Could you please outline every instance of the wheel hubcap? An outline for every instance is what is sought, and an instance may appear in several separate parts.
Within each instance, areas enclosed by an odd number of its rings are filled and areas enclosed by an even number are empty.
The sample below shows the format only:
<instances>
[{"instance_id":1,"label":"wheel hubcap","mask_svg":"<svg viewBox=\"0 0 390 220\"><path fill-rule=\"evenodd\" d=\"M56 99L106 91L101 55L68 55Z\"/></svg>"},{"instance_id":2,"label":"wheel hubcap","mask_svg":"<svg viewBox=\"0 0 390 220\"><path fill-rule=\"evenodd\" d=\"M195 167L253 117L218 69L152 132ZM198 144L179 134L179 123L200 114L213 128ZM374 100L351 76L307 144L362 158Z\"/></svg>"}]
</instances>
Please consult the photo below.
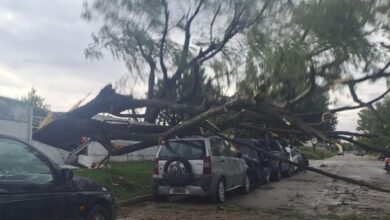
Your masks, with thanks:
<instances>
[{"instance_id":1,"label":"wheel hubcap","mask_svg":"<svg viewBox=\"0 0 390 220\"><path fill-rule=\"evenodd\" d=\"M218 190L220 201L223 202L225 201L225 192L224 185L221 181L219 184L219 192Z\"/></svg>"},{"instance_id":2,"label":"wheel hubcap","mask_svg":"<svg viewBox=\"0 0 390 220\"><path fill-rule=\"evenodd\" d=\"M103 216L105 215L99 214L95 214L97 215L94 215L92 219L95 220L105 220L107 219Z\"/></svg>"}]
</instances>

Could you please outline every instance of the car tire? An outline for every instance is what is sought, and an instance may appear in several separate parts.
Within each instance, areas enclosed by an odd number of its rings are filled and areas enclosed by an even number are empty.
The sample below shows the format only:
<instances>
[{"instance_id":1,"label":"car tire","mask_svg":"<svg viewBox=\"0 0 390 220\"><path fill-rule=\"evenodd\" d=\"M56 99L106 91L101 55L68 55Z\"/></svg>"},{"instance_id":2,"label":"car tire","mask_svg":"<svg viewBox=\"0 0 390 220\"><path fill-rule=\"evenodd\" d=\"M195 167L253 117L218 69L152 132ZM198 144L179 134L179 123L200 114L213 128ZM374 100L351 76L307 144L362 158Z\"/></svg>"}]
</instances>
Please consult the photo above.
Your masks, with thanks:
<instances>
[{"instance_id":1,"label":"car tire","mask_svg":"<svg viewBox=\"0 0 390 220\"><path fill-rule=\"evenodd\" d=\"M248 174L246 174L245 177L243 185L240 189L241 193L246 194L250 192L251 190L252 185Z\"/></svg>"},{"instance_id":2,"label":"car tire","mask_svg":"<svg viewBox=\"0 0 390 220\"><path fill-rule=\"evenodd\" d=\"M222 179L220 179L217 184L216 189L216 191L213 197L213 201L216 203L224 203L226 200L226 185L224 180Z\"/></svg>"},{"instance_id":3,"label":"car tire","mask_svg":"<svg viewBox=\"0 0 390 220\"><path fill-rule=\"evenodd\" d=\"M89 212L87 218L87 220L111 220L109 213L107 209L100 205L96 205L92 207L92 208Z\"/></svg>"},{"instance_id":4,"label":"car tire","mask_svg":"<svg viewBox=\"0 0 390 220\"><path fill-rule=\"evenodd\" d=\"M288 171L286 173L287 178L288 177L292 177L294 174L294 167L290 165Z\"/></svg>"},{"instance_id":5,"label":"car tire","mask_svg":"<svg viewBox=\"0 0 390 220\"><path fill-rule=\"evenodd\" d=\"M280 165L277 169L272 172L271 179L274 181L280 181L282 177Z\"/></svg>"}]
</instances>

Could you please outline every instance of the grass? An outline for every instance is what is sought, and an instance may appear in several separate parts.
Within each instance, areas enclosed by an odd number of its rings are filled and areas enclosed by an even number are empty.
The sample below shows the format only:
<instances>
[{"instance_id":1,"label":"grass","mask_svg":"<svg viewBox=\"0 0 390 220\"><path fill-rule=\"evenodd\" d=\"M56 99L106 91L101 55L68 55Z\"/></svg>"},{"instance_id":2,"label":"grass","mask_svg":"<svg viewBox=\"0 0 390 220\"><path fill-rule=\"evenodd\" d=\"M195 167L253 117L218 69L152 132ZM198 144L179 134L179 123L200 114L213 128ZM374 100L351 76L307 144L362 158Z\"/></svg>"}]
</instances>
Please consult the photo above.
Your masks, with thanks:
<instances>
[{"instance_id":1,"label":"grass","mask_svg":"<svg viewBox=\"0 0 390 220\"><path fill-rule=\"evenodd\" d=\"M114 162L110 163L110 168L106 169L92 170L82 170L76 171L76 175L88 178L93 180L103 185L108 187L112 190L115 197L119 200L124 200L133 198L140 195L149 194L151 191L151 178L153 170L153 163L150 161L143 161L141 162Z\"/></svg>"},{"instance_id":2,"label":"grass","mask_svg":"<svg viewBox=\"0 0 390 220\"><path fill-rule=\"evenodd\" d=\"M315 160L322 160L331 157L335 155L335 153L328 150L327 149L317 148L315 152L313 149L314 148L306 147L304 148L300 148L299 151L305 154L305 155L308 159Z\"/></svg>"}]
</instances>

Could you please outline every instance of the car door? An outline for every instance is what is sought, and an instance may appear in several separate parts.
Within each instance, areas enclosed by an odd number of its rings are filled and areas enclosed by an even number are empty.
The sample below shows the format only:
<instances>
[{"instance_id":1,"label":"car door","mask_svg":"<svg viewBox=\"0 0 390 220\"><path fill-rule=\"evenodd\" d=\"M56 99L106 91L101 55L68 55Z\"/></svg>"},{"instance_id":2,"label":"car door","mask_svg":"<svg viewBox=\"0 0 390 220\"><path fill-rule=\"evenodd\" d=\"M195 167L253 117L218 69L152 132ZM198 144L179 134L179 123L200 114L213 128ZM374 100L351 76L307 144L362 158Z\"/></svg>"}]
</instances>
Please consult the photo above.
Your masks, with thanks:
<instances>
[{"instance_id":1,"label":"car door","mask_svg":"<svg viewBox=\"0 0 390 220\"><path fill-rule=\"evenodd\" d=\"M212 160L213 173L219 172L225 176L226 180L226 186L228 189L234 186L234 174L231 169L232 169L232 166L230 158L226 155L228 155L228 148L224 141L225 140L223 140L219 138L211 138L210 142L211 146L212 155L213 155L211 160Z\"/></svg>"},{"instance_id":2,"label":"car door","mask_svg":"<svg viewBox=\"0 0 390 220\"><path fill-rule=\"evenodd\" d=\"M232 172L233 178L233 187L242 185L244 182L244 180L246 172L246 164L244 160L245 159L239 158L237 157L238 151L234 145L232 143L224 141L225 145L227 145L228 150L227 153L227 157L229 162L230 172Z\"/></svg>"},{"instance_id":3,"label":"car door","mask_svg":"<svg viewBox=\"0 0 390 220\"><path fill-rule=\"evenodd\" d=\"M6 138L0 138L0 219L19 220L29 219L30 220L46 220L53 219L57 220L75 219L77 213L75 201L76 197L73 188L72 181L64 182L60 183L56 181L56 174L53 166L41 155L30 146L22 142Z\"/></svg>"}]
</instances>

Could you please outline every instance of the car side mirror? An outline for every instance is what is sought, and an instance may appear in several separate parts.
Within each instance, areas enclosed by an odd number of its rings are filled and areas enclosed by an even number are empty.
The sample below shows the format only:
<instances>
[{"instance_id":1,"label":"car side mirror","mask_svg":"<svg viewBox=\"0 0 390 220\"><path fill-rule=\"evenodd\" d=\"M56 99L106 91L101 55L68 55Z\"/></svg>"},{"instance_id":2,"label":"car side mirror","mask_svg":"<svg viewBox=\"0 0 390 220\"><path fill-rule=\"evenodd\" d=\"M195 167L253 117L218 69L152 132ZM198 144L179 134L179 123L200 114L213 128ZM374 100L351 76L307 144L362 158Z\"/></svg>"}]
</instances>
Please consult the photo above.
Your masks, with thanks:
<instances>
[{"instance_id":1,"label":"car side mirror","mask_svg":"<svg viewBox=\"0 0 390 220\"><path fill-rule=\"evenodd\" d=\"M243 156L244 155L240 152L237 152L236 155L237 158L242 158Z\"/></svg>"},{"instance_id":2,"label":"car side mirror","mask_svg":"<svg viewBox=\"0 0 390 220\"><path fill-rule=\"evenodd\" d=\"M62 181L65 181L72 180L74 175L73 170L69 169L61 169L60 172L60 176Z\"/></svg>"}]
</instances>

